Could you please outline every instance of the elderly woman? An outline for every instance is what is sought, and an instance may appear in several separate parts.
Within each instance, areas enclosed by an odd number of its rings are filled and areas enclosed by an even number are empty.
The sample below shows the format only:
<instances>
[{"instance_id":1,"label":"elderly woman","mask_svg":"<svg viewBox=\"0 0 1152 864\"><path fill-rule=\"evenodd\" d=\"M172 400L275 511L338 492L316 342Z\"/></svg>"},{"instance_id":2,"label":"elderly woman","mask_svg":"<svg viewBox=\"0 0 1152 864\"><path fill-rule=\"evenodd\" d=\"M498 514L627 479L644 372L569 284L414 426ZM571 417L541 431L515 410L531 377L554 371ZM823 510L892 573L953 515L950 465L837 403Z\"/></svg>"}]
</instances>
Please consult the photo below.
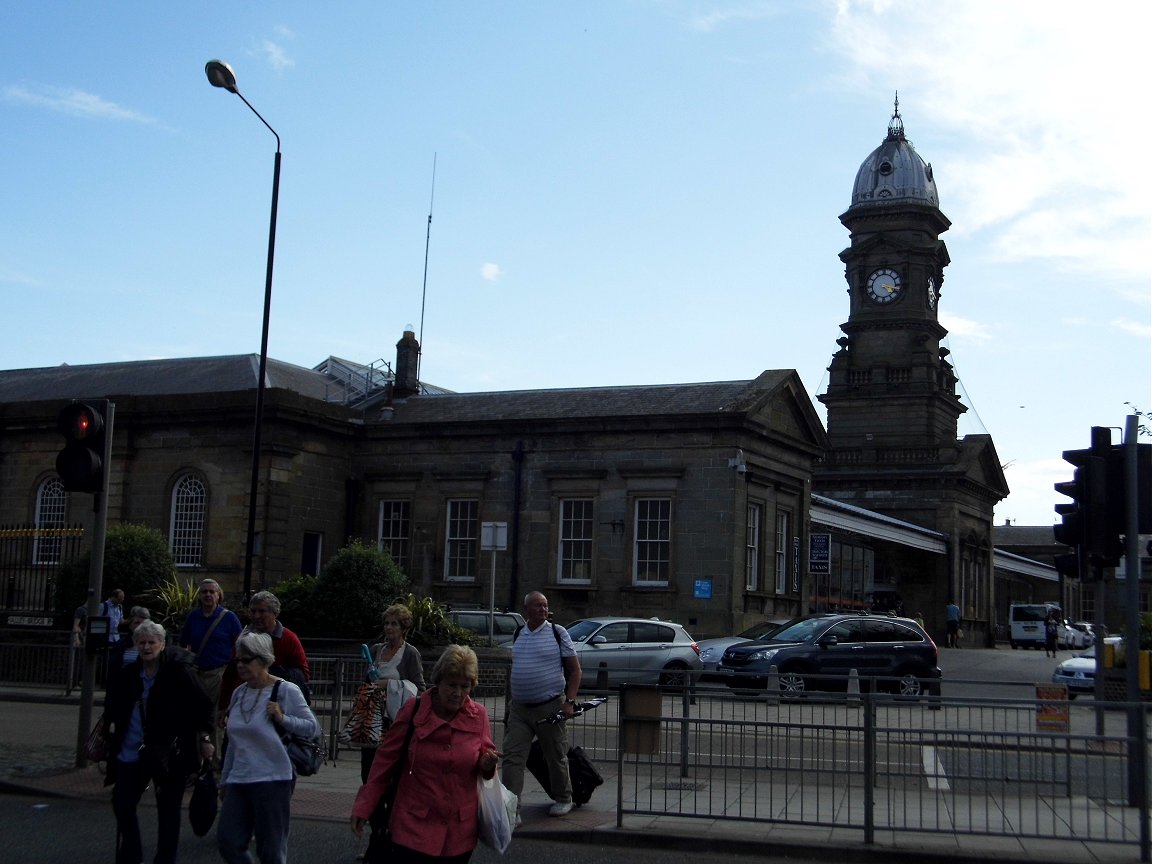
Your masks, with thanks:
<instances>
[{"instance_id":1,"label":"elderly woman","mask_svg":"<svg viewBox=\"0 0 1152 864\"><path fill-rule=\"evenodd\" d=\"M133 639L137 657L133 662L111 672L105 710L108 727L110 757L105 783L113 785L113 807L117 823L116 864L139 864L144 860L137 809L140 800L149 783L154 787L157 805L158 837L154 863L165 864L176 861L181 821L181 808L187 777L196 771L201 759L210 759L215 754L210 735L212 728L212 703L196 677L190 653L175 645L166 647L166 632L160 625L147 619L134 628Z\"/></svg>"},{"instance_id":2,"label":"elderly woman","mask_svg":"<svg viewBox=\"0 0 1152 864\"><path fill-rule=\"evenodd\" d=\"M469 697L479 675L476 654L465 646L449 645L433 667L431 691L403 706L376 753L370 777L357 794L351 817L352 832L359 836L398 772L400 779L391 813L389 847L383 851L387 864L412 864L433 859L462 864L470 860L479 832L477 777L492 778L500 758L490 733L487 710ZM376 864L375 850L365 861ZM406 736L411 724L414 734Z\"/></svg>"},{"instance_id":3,"label":"elderly woman","mask_svg":"<svg viewBox=\"0 0 1152 864\"><path fill-rule=\"evenodd\" d=\"M421 653L405 640L413 622L411 611L403 604L395 604L384 610L382 641L371 648L374 674L368 677L377 687L386 690L389 680L411 681L418 693L426 690ZM376 747L366 747L361 749L361 783L367 782L376 752ZM391 722L385 717L384 726Z\"/></svg>"},{"instance_id":4,"label":"elderly woman","mask_svg":"<svg viewBox=\"0 0 1152 864\"><path fill-rule=\"evenodd\" d=\"M250 864L254 860L248 850L250 838L254 835L257 855L262 864L286 863L291 797L294 787L295 773L280 734L312 737L319 734L319 725L296 684L272 676L268 670L275 662L272 637L265 633L246 632L236 641L236 661L241 684L233 693L226 717L228 741L220 783L224 795L217 828L218 848L223 859L231 864ZM279 685L276 702L271 697L278 681Z\"/></svg>"}]
</instances>

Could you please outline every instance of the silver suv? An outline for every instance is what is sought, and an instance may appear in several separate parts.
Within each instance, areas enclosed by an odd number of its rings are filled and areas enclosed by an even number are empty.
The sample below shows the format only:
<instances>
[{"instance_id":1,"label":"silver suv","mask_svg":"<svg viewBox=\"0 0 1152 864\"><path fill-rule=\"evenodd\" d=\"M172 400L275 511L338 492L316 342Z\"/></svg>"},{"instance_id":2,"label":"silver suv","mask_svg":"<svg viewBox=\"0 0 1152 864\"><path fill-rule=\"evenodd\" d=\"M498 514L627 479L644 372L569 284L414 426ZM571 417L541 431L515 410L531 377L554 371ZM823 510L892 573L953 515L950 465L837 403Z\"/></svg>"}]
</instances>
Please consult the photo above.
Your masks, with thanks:
<instances>
[{"instance_id":1,"label":"silver suv","mask_svg":"<svg viewBox=\"0 0 1152 864\"><path fill-rule=\"evenodd\" d=\"M517 612L497 612L493 614L485 609L454 609L447 612L448 619L457 625L475 634L482 644L487 644L489 639L489 622L492 621L494 635L493 644L500 647L510 647L517 628L524 625L525 619Z\"/></svg>"},{"instance_id":2,"label":"silver suv","mask_svg":"<svg viewBox=\"0 0 1152 864\"><path fill-rule=\"evenodd\" d=\"M669 686L685 686L702 670L699 647L681 625L654 618L647 619L606 616L579 620L566 627L572 639L581 665L583 686L594 689L602 680L600 673L604 670L607 686L625 683L658 684Z\"/></svg>"}]
</instances>

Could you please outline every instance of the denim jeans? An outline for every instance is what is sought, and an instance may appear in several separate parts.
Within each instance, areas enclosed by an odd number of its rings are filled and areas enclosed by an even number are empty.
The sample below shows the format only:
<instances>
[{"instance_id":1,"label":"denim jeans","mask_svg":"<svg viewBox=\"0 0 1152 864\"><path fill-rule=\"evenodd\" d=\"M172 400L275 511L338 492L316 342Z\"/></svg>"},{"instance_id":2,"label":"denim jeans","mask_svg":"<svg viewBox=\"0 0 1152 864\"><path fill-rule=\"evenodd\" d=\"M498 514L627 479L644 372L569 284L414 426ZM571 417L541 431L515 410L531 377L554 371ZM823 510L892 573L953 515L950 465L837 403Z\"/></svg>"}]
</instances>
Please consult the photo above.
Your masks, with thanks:
<instances>
[{"instance_id":1,"label":"denim jeans","mask_svg":"<svg viewBox=\"0 0 1152 864\"><path fill-rule=\"evenodd\" d=\"M292 780L256 783L228 784L218 817L217 832L218 849L224 861L230 864L252 864L257 860L263 864L286 864L290 822L290 805L294 784ZM249 840L255 834L256 859L249 850Z\"/></svg>"}]
</instances>

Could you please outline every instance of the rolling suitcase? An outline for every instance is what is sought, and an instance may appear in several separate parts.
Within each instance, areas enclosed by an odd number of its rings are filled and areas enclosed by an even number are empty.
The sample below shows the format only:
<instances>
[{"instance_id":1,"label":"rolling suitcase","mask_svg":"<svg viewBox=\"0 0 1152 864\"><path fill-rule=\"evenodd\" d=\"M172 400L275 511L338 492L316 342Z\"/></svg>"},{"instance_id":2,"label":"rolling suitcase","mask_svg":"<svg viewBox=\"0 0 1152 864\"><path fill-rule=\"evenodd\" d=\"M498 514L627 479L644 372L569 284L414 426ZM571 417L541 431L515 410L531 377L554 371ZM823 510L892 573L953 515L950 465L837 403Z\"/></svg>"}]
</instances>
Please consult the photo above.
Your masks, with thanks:
<instances>
[{"instance_id":1,"label":"rolling suitcase","mask_svg":"<svg viewBox=\"0 0 1152 864\"><path fill-rule=\"evenodd\" d=\"M568 757L570 779L573 791L573 803L577 806L587 803L596 787L603 784L604 780L585 753L582 747L576 746L569 748ZM542 754L540 744L537 740L532 743L526 762L526 767L541 785L548 796L553 797L548 769Z\"/></svg>"}]
</instances>

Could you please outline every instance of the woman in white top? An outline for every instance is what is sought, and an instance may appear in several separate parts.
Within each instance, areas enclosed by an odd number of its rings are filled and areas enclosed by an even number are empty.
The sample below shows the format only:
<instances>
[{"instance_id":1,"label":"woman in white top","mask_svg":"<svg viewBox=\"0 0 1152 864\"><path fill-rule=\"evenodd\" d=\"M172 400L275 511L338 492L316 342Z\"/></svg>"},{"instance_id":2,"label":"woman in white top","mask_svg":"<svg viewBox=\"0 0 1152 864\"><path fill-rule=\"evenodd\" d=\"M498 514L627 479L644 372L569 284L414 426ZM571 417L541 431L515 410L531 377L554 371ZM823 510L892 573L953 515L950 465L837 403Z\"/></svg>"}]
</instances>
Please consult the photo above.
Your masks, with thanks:
<instances>
[{"instance_id":1,"label":"woman in white top","mask_svg":"<svg viewBox=\"0 0 1152 864\"><path fill-rule=\"evenodd\" d=\"M236 643L236 663L242 684L233 692L226 720L228 743L222 770L221 783L223 798L217 830L218 848L223 859L230 864L251 864L254 860L249 850L249 839L255 834L256 855L262 864L283 864L287 859L291 795L294 787L295 774L280 732L306 737L319 735L319 725L296 684L271 676L268 669L275 661L271 637L267 634L250 632L241 635ZM276 702L270 699L277 681L279 685Z\"/></svg>"},{"instance_id":2,"label":"woman in white top","mask_svg":"<svg viewBox=\"0 0 1152 864\"><path fill-rule=\"evenodd\" d=\"M405 639L412 626L413 618L410 610L402 604L395 604L384 610L382 642L372 646L373 668L375 674L368 677L377 687L386 690L389 680L411 681L418 693L426 690L421 653ZM362 748L361 783L366 783L376 754L376 746ZM385 717L383 733L390 723Z\"/></svg>"}]
</instances>

